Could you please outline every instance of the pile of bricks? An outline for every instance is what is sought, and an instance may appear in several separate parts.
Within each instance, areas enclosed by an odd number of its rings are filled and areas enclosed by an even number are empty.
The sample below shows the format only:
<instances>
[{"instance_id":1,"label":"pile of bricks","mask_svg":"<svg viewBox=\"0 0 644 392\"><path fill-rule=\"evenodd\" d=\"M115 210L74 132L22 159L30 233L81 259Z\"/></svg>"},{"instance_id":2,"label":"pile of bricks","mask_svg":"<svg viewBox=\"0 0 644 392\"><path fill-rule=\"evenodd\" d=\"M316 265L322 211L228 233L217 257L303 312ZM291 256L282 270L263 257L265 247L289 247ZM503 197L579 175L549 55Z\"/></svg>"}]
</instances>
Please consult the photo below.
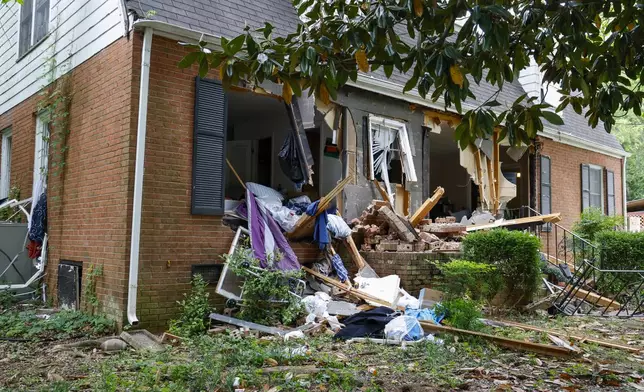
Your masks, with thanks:
<instances>
[{"instance_id":1,"label":"pile of bricks","mask_svg":"<svg viewBox=\"0 0 644 392\"><path fill-rule=\"evenodd\" d=\"M360 250L368 252L423 252L446 251L460 251L460 240L466 231L466 227L456 222L455 217L437 218L433 223L431 219L423 219L415 229L410 225L406 218L397 214L387 205L372 203L362 214L359 218L355 219L351 222L354 232L363 238Z\"/></svg>"}]
</instances>

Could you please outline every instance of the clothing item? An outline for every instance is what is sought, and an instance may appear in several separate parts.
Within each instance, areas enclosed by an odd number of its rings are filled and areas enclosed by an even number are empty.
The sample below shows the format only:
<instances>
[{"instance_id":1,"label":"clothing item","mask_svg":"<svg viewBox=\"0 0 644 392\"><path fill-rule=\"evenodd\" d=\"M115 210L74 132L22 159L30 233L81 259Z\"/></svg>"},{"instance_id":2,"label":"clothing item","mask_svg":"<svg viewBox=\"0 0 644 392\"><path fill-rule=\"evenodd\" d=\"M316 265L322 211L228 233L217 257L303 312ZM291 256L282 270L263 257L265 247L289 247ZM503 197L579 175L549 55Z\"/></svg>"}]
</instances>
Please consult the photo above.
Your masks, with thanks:
<instances>
[{"instance_id":1,"label":"clothing item","mask_svg":"<svg viewBox=\"0 0 644 392\"><path fill-rule=\"evenodd\" d=\"M313 239L318 243L320 249L324 249L330 242L329 235L327 231L328 217L327 209L317 216L315 224ZM309 205L306 212L309 216L315 216L319 202L318 200Z\"/></svg>"},{"instance_id":2,"label":"clothing item","mask_svg":"<svg viewBox=\"0 0 644 392\"><path fill-rule=\"evenodd\" d=\"M262 268L267 268L269 255L274 256L274 267L280 270L296 270L300 269L300 265L296 256L283 234L279 226L264 207L255 198L251 191L247 189L246 196L246 210L251 246L253 250L254 257L258 259ZM275 258L276 251L281 253L281 257ZM238 208L238 211L243 210Z\"/></svg>"},{"instance_id":3,"label":"clothing item","mask_svg":"<svg viewBox=\"0 0 644 392\"><path fill-rule=\"evenodd\" d=\"M278 159L281 170L294 184L303 183L305 179L302 169L295 137L292 132L289 132L283 143L283 144L278 154Z\"/></svg>"},{"instance_id":4,"label":"clothing item","mask_svg":"<svg viewBox=\"0 0 644 392\"><path fill-rule=\"evenodd\" d=\"M332 234L334 238L344 239L351 235L351 228L347 224L342 217L334 214L328 214L328 222L327 227L328 231Z\"/></svg>"},{"instance_id":5,"label":"clothing item","mask_svg":"<svg viewBox=\"0 0 644 392\"><path fill-rule=\"evenodd\" d=\"M337 253L331 257L331 261L334 268L341 282L346 282L348 279L348 273L344 265L342 260L338 254Z\"/></svg>"},{"instance_id":6,"label":"clothing item","mask_svg":"<svg viewBox=\"0 0 644 392\"><path fill-rule=\"evenodd\" d=\"M384 306L380 306L373 309L355 314L343 320L345 327L335 334L335 339L350 339L356 337L384 337L383 333L385 326L399 314L392 309Z\"/></svg>"},{"instance_id":7,"label":"clothing item","mask_svg":"<svg viewBox=\"0 0 644 392\"><path fill-rule=\"evenodd\" d=\"M37 202L32 212L31 219L31 224L29 228L28 235L29 239L36 242L40 244L43 242L47 224L47 204L46 191L43 191L38 198Z\"/></svg>"}]
</instances>

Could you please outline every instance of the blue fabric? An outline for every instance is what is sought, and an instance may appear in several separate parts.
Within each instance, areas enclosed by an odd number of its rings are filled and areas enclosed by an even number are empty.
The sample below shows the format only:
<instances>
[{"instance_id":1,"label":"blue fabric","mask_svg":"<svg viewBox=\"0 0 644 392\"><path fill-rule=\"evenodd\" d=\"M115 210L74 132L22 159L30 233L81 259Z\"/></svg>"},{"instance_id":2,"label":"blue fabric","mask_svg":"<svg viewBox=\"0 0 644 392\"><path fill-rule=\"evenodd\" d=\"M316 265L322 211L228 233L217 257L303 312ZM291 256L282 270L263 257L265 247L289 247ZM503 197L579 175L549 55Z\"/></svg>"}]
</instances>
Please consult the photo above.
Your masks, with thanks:
<instances>
[{"instance_id":1,"label":"blue fabric","mask_svg":"<svg viewBox=\"0 0 644 392\"><path fill-rule=\"evenodd\" d=\"M47 225L47 203L46 192L42 192L33 211L31 219L31 223L28 235L29 240L41 243L43 242L46 229Z\"/></svg>"},{"instance_id":2,"label":"blue fabric","mask_svg":"<svg viewBox=\"0 0 644 392\"><path fill-rule=\"evenodd\" d=\"M331 257L331 261L334 268L341 282L346 282L348 279L348 273L344 265L342 260L338 254L337 253Z\"/></svg>"},{"instance_id":3,"label":"blue fabric","mask_svg":"<svg viewBox=\"0 0 644 392\"><path fill-rule=\"evenodd\" d=\"M433 322L438 325L443 320L444 316L443 314L438 315L431 309L426 308L422 309L413 309L408 306L405 310L405 315L415 317L419 320L428 320Z\"/></svg>"},{"instance_id":4,"label":"blue fabric","mask_svg":"<svg viewBox=\"0 0 644 392\"><path fill-rule=\"evenodd\" d=\"M319 249L324 249L326 245L330 243L329 235L327 230L328 216L328 210L325 210L317 216L314 231L313 238L319 245ZM306 210L307 215L311 216L315 216L319 202L319 199L310 205Z\"/></svg>"}]
</instances>

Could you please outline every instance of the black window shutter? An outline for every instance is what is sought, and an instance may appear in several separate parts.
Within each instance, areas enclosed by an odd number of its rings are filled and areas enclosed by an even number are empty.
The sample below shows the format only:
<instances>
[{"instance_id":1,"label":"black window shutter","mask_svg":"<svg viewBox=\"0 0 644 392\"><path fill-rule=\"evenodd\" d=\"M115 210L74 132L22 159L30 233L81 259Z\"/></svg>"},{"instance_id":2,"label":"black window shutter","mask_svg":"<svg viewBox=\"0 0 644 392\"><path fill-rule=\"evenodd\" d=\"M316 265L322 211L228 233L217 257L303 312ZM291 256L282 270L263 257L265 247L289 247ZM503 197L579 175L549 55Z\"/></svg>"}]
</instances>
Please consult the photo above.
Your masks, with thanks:
<instances>
[{"instance_id":1,"label":"black window shutter","mask_svg":"<svg viewBox=\"0 0 644 392\"><path fill-rule=\"evenodd\" d=\"M219 81L197 78L196 83L193 154L193 180L191 210L194 215L222 215L224 211L224 201L226 146L227 99L223 87Z\"/></svg>"},{"instance_id":2,"label":"black window shutter","mask_svg":"<svg viewBox=\"0 0 644 392\"><path fill-rule=\"evenodd\" d=\"M586 164L581 164L581 185L582 211L590 206L590 181L589 166Z\"/></svg>"},{"instance_id":3,"label":"black window shutter","mask_svg":"<svg viewBox=\"0 0 644 392\"><path fill-rule=\"evenodd\" d=\"M615 189L614 176L614 172L606 169L606 178L607 210L607 214L612 216L615 215L615 208L616 210L615 201Z\"/></svg>"}]
</instances>

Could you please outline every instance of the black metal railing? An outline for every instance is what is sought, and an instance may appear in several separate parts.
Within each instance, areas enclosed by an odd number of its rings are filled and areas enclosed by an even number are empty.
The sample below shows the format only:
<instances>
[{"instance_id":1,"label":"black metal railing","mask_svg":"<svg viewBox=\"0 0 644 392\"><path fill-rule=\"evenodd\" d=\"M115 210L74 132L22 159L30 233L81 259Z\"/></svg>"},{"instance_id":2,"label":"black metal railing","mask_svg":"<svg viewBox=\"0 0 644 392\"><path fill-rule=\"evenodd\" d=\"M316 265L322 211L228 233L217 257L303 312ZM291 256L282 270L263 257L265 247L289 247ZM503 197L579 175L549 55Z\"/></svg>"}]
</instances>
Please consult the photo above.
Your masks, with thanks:
<instances>
[{"instance_id":1,"label":"black metal railing","mask_svg":"<svg viewBox=\"0 0 644 392\"><path fill-rule=\"evenodd\" d=\"M601 264L602 256L600 251L595 245L556 223L528 225L527 229L542 240L542 258L547 262L558 267L562 272L567 284L563 287L552 285L548 288L554 293L558 293L552 307L558 312L569 315L576 314L592 314L606 316L630 317L644 314L644 270L603 269ZM505 211L505 218L514 219L540 215L538 211L526 206L517 209Z\"/></svg>"}]
</instances>

